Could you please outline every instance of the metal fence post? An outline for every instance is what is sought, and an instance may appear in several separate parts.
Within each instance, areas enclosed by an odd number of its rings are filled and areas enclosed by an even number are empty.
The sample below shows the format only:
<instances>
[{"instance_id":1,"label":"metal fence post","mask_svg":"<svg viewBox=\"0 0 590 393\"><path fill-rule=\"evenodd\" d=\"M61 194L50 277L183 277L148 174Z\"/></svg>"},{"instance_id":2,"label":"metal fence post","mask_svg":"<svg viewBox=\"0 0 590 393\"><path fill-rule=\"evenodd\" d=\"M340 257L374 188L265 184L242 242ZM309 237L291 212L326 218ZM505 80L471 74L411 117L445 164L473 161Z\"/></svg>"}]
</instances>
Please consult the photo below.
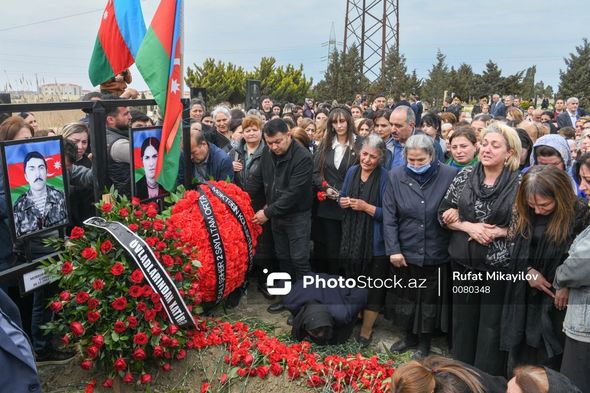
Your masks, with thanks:
<instances>
[{"instance_id":1,"label":"metal fence post","mask_svg":"<svg viewBox=\"0 0 590 393\"><path fill-rule=\"evenodd\" d=\"M97 202L101 200L108 178L107 167L106 124L106 109L101 101L96 101L93 106L89 114L89 122L90 134L91 150L93 158L92 161L92 169L94 180L94 197Z\"/></svg>"}]
</instances>

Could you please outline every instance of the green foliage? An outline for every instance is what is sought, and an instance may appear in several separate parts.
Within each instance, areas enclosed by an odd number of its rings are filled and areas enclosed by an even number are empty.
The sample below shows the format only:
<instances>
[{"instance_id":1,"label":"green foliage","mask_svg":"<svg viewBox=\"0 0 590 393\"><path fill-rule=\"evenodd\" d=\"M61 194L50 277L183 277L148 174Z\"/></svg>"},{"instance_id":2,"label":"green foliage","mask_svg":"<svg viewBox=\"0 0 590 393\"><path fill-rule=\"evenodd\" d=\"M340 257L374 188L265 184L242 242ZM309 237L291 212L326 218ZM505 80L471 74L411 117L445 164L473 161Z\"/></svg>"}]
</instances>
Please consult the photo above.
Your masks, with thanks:
<instances>
[{"instance_id":1,"label":"green foliage","mask_svg":"<svg viewBox=\"0 0 590 393\"><path fill-rule=\"evenodd\" d=\"M446 56L438 49L436 56L436 62L429 71L429 78L424 83L422 94L424 99L440 103L444 96L444 91L450 89L449 82L450 73L446 61Z\"/></svg>"},{"instance_id":2,"label":"green foliage","mask_svg":"<svg viewBox=\"0 0 590 393\"><path fill-rule=\"evenodd\" d=\"M393 45L389 50L386 56L384 70L381 78L377 79L371 86L371 92L376 93L381 92L397 100L401 95L414 94L418 93L421 86L421 80L418 78L415 69L411 75L407 73L406 60L405 55L399 54Z\"/></svg>"},{"instance_id":3,"label":"green foliage","mask_svg":"<svg viewBox=\"0 0 590 393\"><path fill-rule=\"evenodd\" d=\"M582 45L576 47L576 53L570 53L569 58L565 58L566 70L560 70L560 83L558 96L565 99L574 96L579 98L580 106L586 108L590 107L590 44L587 38L583 38Z\"/></svg>"},{"instance_id":4,"label":"green foliage","mask_svg":"<svg viewBox=\"0 0 590 393\"><path fill-rule=\"evenodd\" d=\"M190 87L202 87L207 89L208 105L213 106L222 102L228 102L233 105L242 104L245 99L245 86L247 78L261 81L261 95L269 95L276 101L301 103L307 95L312 84L312 79L307 79L304 74L302 64L297 68L292 65L282 66L277 66L274 58L263 57L258 67L253 72L247 72L241 67L235 65L230 62L226 63L209 58L205 60L201 66L194 64L194 69L188 66L185 81Z\"/></svg>"},{"instance_id":5,"label":"green foliage","mask_svg":"<svg viewBox=\"0 0 590 393\"><path fill-rule=\"evenodd\" d=\"M314 97L321 101L330 101L335 100L341 103L351 102L358 93L366 91L370 85L370 81L364 76L361 58L357 47L353 45L346 53L342 52L334 51L330 57L328 67L324 75L324 79L314 87Z\"/></svg>"}]
</instances>

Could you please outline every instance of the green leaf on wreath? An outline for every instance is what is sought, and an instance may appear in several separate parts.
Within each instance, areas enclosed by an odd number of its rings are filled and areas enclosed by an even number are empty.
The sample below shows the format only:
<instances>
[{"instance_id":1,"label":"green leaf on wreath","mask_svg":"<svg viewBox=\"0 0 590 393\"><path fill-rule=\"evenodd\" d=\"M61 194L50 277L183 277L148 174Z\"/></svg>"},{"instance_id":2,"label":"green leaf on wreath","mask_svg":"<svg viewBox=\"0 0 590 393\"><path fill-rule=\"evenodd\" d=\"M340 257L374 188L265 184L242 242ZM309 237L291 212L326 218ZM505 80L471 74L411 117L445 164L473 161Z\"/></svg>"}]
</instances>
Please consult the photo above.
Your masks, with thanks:
<instances>
[{"instance_id":1,"label":"green leaf on wreath","mask_svg":"<svg viewBox=\"0 0 590 393\"><path fill-rule=\"evenodd\" d=\"M197 267L195 268L200 268L202 265L200 261L198 260L192 260L191 262L192 266Z\"/></svg>"},{"instance_id":2,"label":"green leaf on wreath","mask_svg":"<svg viewBox=\"0 0 590 393\"><path fill-rule=\"evenodd\" d=\"M114 342L118 342L120 338L119 336L116 332L112 332L111 336Z\"/></svg>"}]
</instances>

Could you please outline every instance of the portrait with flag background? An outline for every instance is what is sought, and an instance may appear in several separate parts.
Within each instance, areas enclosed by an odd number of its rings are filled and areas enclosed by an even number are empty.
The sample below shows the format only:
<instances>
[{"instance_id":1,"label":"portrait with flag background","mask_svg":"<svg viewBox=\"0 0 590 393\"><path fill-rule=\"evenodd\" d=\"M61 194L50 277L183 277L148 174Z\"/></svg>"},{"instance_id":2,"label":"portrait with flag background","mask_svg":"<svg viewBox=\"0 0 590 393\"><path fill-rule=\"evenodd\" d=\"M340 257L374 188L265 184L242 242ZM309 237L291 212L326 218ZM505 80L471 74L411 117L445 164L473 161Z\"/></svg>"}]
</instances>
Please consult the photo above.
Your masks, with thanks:
<instances>
[{"instance_id":1,"label":"portrait with flag background","mask_svg":"<svg viewBox=\"0 0 590 393\"><path fill-rule=\"evenodd\" d=\"M131 129L130 145L131 151L131 169L132 195L144 200L152 199L168 195L166 191L157 181L155 175L155 171L159 154L159 149L162 133L162 127L146 127L146 128Z\"/></svg>"},{"instance_id":2,"label":"portrait with flag background","mask_svg":"<svg viewBox=\"0 0 590 393\"><path fill-rule=\"evenodd\" d=\"M65 160L62 151L62 139L58 136L53 137L39 138L6 142L2 144L1 150L5 176L5 188L7 203L9 208L14 237L19 238L50 229L67 225L69 221L69 214L67 201L68 191L68 185L64 175Z\"/></svg>"}]
</instances>

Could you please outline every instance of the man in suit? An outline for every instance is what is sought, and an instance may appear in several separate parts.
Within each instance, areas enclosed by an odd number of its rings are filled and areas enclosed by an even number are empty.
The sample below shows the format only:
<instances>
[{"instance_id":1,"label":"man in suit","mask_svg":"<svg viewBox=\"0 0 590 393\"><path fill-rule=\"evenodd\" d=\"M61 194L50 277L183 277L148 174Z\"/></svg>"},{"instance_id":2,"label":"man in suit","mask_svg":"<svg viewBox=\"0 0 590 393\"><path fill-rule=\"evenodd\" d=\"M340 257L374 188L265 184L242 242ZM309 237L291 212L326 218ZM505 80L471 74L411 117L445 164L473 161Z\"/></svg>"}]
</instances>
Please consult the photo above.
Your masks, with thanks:
<instances>
[{"instance_id":1,"label":"man in suit","mask_svg":"<svg viewBox=\"0 0 590 393\"><path fill-rule=\"evenodd\" d=\"M566 127L567 126L571 127L575 127L576 121L580 118L580 114L578 109L579 105L579 100L575 97L569 97L566 102L566 110L561 113L557 116L557 120L558 128Z\"/></svg>"},{"instance_id":2,"label":"man in suit","mask_svg":"<svg viewBox=\"0 0 590 393\"><path fill-rule=\"evenodd\" d=\"M18 309L11 299L6 295L4 291L0 290L0 364L2 368L0 375L0 385L2 391L11 392L41 392L41 386L36 367L35 360L30 342L23 330Z\"/></svg>"},{"instance_id":3,"label":"man in suit","mask_svg":"<svg viewBox=\"0 0 590 393\"><path fill-rule=\"evenodd\" d=\"M490 108L490 114L495 117L498 116L504 116L505 114L506 109L498 94L494 94L492 97L492 102Z\"/></svg>"}]
</instances>

